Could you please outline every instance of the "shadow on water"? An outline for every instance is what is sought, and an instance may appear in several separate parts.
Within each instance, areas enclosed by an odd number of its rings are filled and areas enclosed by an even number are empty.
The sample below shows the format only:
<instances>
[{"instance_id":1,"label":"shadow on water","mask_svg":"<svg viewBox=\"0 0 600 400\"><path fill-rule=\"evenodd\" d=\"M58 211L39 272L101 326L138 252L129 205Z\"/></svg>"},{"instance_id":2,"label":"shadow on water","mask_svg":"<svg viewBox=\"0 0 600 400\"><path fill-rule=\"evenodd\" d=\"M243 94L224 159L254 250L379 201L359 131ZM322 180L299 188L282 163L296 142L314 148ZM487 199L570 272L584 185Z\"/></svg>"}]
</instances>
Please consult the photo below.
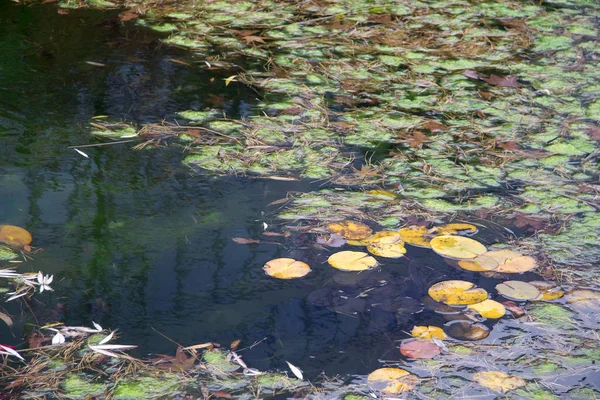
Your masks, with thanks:
<instances>
[{"instance_id":1,"label":"shadow on water","mask_svg":"<svg viewBox=\"0 0 600 400\"><path fill-rule=\"evenodd\" d=\"M34 234L36 246L46 249L19 270L42 271L56 275L55 292L37 297L32 307L40 323L62 321L70 325L97 323L120 331L123 342L138 344L138 355L173 352L173 344L163 338L157 331L184 345L213 341L226 344L240 338L245 346L261 341L244 355L248 364L261 369L283 367L283 360L302 360L307 375L369 372L379 365L378 359L398 359L397 339L419 322L444 324L443 318L420 305L428 286L442 276L460 277L469 273L458 273L429 251L410 249L407 258L386 265L385 269L352 276L322 266L328 254L320 250L289 248L278 244L238 245L231 237L259 237L265 222L276 229L278 222L270 220L266 205L285 196L288 191L308 191L316 186L308 182L287 182L194 176L181 164L182 148L170 147L134 153L126 144L85 149L89 159L81 157L67 146L94 142L86 128L91 118L101 114L135 123L173 119L176 111L208 107L207 99L221 97L226 115L239 118L251 114L256 95L240 86L225 87L222 77L169 61L180 58L191 64L198 62L179 50L160 46L157 34L120 23L110 13L76 9L63 16L47 6L22 7L5 2L0 6L0 135L0 188L0 222L23 226ZM303 281L275 281L265 276L261 268L266 261L279 256L290 256L310 262L314 271ZM17 321L13 333L0 327L3 342L20 343L33 318L27 313ZM468 278L486 288L496 283L471 274ZM432 277L414 271L416 263L428 264ZM288 241L303 244L302 234Z\"/></svg>"}]
</instances>

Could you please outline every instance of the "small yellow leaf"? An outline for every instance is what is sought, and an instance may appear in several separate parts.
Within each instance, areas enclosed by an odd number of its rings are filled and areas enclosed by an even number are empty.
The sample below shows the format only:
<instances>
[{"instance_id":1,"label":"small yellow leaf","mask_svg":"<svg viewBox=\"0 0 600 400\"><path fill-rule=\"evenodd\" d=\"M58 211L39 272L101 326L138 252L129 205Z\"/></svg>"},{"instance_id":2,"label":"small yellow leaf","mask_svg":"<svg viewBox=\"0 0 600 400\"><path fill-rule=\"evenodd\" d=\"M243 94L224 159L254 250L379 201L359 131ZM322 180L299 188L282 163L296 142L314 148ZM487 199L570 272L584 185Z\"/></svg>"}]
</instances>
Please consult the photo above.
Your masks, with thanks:
<instances>
[{"instance_id":1,"label":"small yellow leaf","mask_svg":"<svg viewBox=\"0 0 600 400\"><path fill-rule=\"evenodd\" d=\"M372 195L392 198L394 199L398 197L396 193L391 192L383 190L370 190L365 193Z\"/></svg>"},{"instance_id":2,"label":"small yellow leaf","mask_svg":"<svg viewBox=\"0 0 600 400\"><path fill-rule=\"evenodd\" d=\"M463 269L468 271L477 272L481 272L492 271L497 269L499 265L497 261L494 258L486 256L485 254L482 254L473 259L467 260L462 260L458 261L458 265Z\"/></svg>"},{"instance_id":3,"label":"small yellow leaf","mask_svg":"<svg viewBox=\"0 0 600 400\"><path fill-rule=\"evenodd\" d=\"M374 267L378 264L376 259L363 252L345 251L332 254L328 259L328 263L334 268L345 271L362 271L370 269Z\"/></svg>"},{"instance_id":4,"label":"small yellow leaf","mask_svg":"<svg viewBox=\"0 0 600 400\"><path fill-rule=\"evenodd\" d=\"M484 372L479 372L474 375L473 380L481 385L497 392L503 393L523 386L526 384L525 380L516 376L512 376L500 371L482 371Z\"/></svg>"},{"instance_id":5,"label":"small yellow leaf","mask_svg":"<svg viewBox=\"0 0 600 400\"><path fill-rule=\"evenodd\" d=\"M403 228L398 231L403 241L411 245L419 247L429 248L431 247L430 242L431 238L429 235L428 229L423 226L412 226Z\"/></svg>"},{"instance_id":6,"label":"small yellow leaf","mask_svg":"<svg viewBox=\"0 0 600 400\"><path fill-rule=\"evenodd\" d=\"M473 259L487 251L486 247L482 244L472 239L460 236L445 235L434 237L431 241L431 246L434 251L443 257L454 259Z\"/></svg>"},{"instance_id":7,"label":"small yellow leaf","mask_svg":"<svg viewBox=\"0 0 600 400\"><path fill-rule=\"evenodd\" d=\"M371 390L378 391L387 394L399 394L413 389L417 384L419 380L418 377L405 370L397 368L382 368L374 371L368 375L367 380Z\"/></svg>"},{"instance_id":8,"label":"small yellow leaf","mask_svg":"<svg viewBox=\"0 0 600 400\"><path fill-rule=\"evenodd\" d=\"M479 229L475 226L470 224L464 223L450 223L431 229L430 233L435 233L438 235L446 235L466 233L470 235L476 233Z\"/></svg>"},{"instance_id":9,"label":"small yellow leaf","mask_svg":"<svg viewBox=\"0 0 600 400\"><path fill-rule=\"evenodd\" d=\"M225 85L227 86L232 82L236 82L237 75L232 75L234 76L231 76L225 79Z\"/></svg>"},{"instance_id":10,"label":"small yellow leaf","mask_svg":"<svg viewBox=\"0 0 600 400\"><path fill-rule=\"evenodd\" d=\"M493 300L487 299L482 302L474 304L468 305L468 308L473 310L479 313L483 317L489 319L496 319L500 318L505 315L506 309L504 305L498 302Z\"/></svg>"},{"instance_id":11,"label":"small yellow leaf","mask_svg":"<svg viewBox=\"0 0 600 400\"><path fill-rule=\"evenodd\" d=\"M411 332L412 336L419 339L426 339L430 340L433 338L443 340L447 339L447 336L441 328L434 326L414 326Z\"/></svg>"},{"instance_id":12,"label":"small yellow leaf","mask_svg":"<svg viewBox=\"0 0 600 400\"><path fill-rule=\"evenodd\" d=\"M507 281L500 284L496 285L496 290L502 295L507 298L511 300L519 301L536 300L540 299L542 296L539 290L534 286L528 283L520 281Z\"/></svg>"},{"instance_id":13,"label":"small yellow leaf","mask_svg":"<svg viewBox=\"0 0 600 400\"><path fill-rule=\"evenodd\" d=\"M435 301L449 305L468 305L482 302L488 298L488 292L481 288L476 288L474 284L470 282L458 280L449 280L437 283L429 288L428 293L431 298Z\"/></svg>"},{"instance_id":14,"label":"small yellow leaf","mask_svg":"<svg viewBox=\"0 0 600 400\"><path fill-rule=\"evenodd\" d=\"M369 238L368 241L367 249L370 253L380 257L393 258L398 258L403 256L406 252L406 250L400 236L397 232L391 232L390 234L382 235L373 239Z\"/></svg>"},{"instance_id":15,"label":"small yellow leaf","mask_svg":"<svg viewBox=\"0 0 600 400\"><path fill-rule=\"evenodd\" d=\"M537 288L543 296L538 300L546 301L550 301L558 299L564 296L564 291L562 290L553 283L544 281L533 281L529 283Z\"/></svg>"},{"instance_id":16,"label":"small yellow leaf","mask_svg":"<svg viewBox=\"0 0 600 400\"><path fill-rule=\"evenodd\" d=\"M280 258L271 260L264 265L263 269L267 275L280 279L292 279L304 277L306 275L311 271L310 267L306 263L289 258Z\"/></svg>"},{"instance_id":17,"label":"small yellow leaf","mask_svg":"<svg viewBox=\"0 0 600 400\"><path fill-rule=\"evenodd\" d=\"M0 225L0 241L16 247L23 247L32 243L32 238L31 234L26 230L22 228L16 226L10 225Z\"/></svg>"},{"instance_id":18,"label":"small yellow leaf","mask_svg":"<svg viewBox=\"0 0 600 400\"><path fill-rule=\"evenodd\" d=\"M329 232L335 233L342 236L347 240L358 240L368 238L372 233L372 229L366 225L355 221L346 220L338 223L332 223L328 225Z\"/></svg>"}]
</instances>

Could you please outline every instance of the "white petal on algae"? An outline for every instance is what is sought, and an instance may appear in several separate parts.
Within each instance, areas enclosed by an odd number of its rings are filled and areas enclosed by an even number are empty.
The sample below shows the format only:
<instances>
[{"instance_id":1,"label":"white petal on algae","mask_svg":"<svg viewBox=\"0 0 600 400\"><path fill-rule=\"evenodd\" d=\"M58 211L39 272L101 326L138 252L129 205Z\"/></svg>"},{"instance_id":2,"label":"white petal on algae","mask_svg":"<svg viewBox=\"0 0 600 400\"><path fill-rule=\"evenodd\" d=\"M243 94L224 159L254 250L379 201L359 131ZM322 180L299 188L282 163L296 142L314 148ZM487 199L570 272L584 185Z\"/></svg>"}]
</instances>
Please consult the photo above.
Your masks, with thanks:
<instances>
[{"instance_id":1,"label":"white petal on algae","mask_svg":"<svg viewBox=\"0 0 600 400\"><path fill-rule=\"evenodd\" d=\"M328 263L334 268L345 271L362 271L370 269L378 265L376 259L364 252L348 251L342 251L332 254L328 259Z\"/></svg>"},{"instance_id":2,"label":"white petal on algae","mask_svg":"<svg viewBox=\"0 0 600 400\"><path fill-rule=\"evenodd\" d=\"M290 258L280 258L271 260L264 265L263 269L267 275L280 279L292 279L304 277L306 275L311 271L310 267L306 263Z\"/></svg>"}]
</instances>

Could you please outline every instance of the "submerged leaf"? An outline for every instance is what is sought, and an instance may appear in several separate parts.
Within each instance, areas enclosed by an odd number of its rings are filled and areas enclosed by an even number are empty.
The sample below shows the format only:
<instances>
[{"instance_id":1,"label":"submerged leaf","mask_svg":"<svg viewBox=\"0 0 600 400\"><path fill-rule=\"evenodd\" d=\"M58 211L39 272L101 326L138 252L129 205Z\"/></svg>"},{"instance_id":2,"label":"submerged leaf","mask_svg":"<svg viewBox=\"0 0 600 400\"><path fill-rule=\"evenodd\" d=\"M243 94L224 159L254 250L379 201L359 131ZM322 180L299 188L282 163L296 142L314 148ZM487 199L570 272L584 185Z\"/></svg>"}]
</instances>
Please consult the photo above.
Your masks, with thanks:
<instances>
[{"instance_id":1,"label":"submerged leaf","mask_svg":"<svg viewBox=\"0 0 600 400\"><path fill-rule=\"evenodd\" d=\"M473 380L483 386L498 392L503 393L524 386L526 383L524 379L516 376L512 376L500 371L482 371L484 372L479 372L474 375Z\"/></svg>"},{"instance_id":2,"label":"submerged leaf","mask_svg":"<svg viewBox=\"0 0 600 400\"><path fill-rule=\"evenodd\" d=\"M417 384L419 380L415 375L411 374L407 371L399 368L382 368L374 371L368 375L367 379L369 386L372 390L387 394L399 394L413 389Z\"/></svg>"},{"instance_id":3,"label":"submerged leaf","mask_svg":"<svg viewBox=\"0 0 600 400\"><path fill-rule=\"evenodd\" d=\"M488 292L481 288L476 288L474 283L458 280L449 280L440 282L429 288L428 293L431 298L435 301L449 305L468 305L482 302L488 298Z\"/></svg>"},{"instance_id":4,"label":"submerged leaf","mask_svg":"<svg viewBox=\"0 0 600 400\"><path fill-rule=\"evenodd\" d=\"M445 326L445 332L450 336L456 339L474 341L481 340L489 336L490 332L489 328L485 325L481 323L475 323L471 321L465 320L455 320L448 322Z\"/></svg>"},{"instance_id":5,"label":"submerged leaf","mask_svg":"<svg viewBox=\"0 0 600 400\"><path fill-rule=\"evenodd\" d=\"M441 353L442 349L430 340L409 339L403 341L400 346L400 350L401 354L408 358L417 359L429 359L435 357Z\"/></svg>"},{"instance_id":6,"label":"submerged leaf","mask_svg":"<svg viewBox=\"0 0 600 400\"><path fill-rule=\"evenodd\" d=\"M305 263L291 258L281 258L277 259L274 259L266 263L263 268L266 274L275 278L282 279L292 279L304 277L306 275L311 271L310 267Z\"/></svg>"},{"instance_id":7,"label":"submerged leaf","mask_svg":"<svg viewBox=\"0 0 600 400\"><path fill-rule=\"evenodd\" d=\"M345 271L362 271L370 269L378 265L376 259L363 252L345 251L332 254L328 259L328 263L334 268Z\"/></svg>"}]
</instances>

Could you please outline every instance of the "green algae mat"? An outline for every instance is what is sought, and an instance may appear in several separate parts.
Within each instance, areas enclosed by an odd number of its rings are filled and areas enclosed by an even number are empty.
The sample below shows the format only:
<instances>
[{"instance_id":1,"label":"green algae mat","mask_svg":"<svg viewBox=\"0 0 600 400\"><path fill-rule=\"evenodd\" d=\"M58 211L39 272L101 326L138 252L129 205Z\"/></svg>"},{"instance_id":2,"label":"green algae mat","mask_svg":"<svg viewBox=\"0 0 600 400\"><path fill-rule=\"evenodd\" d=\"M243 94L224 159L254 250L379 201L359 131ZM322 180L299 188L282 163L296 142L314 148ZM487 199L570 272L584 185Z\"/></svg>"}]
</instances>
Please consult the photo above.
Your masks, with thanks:
<instances>
[{"instance_id":1,"label":"green algae mat","mask_svg":"<svg viewBox=\"0 0 600 400\"><path fill-rule=\"evenodd\" d=\"M215 96L161 124L135 125L102 117L91 121L90 132L97 140L136 140L134 150L160 153L163 143L181 148L181 161L198 174L292 181L315 181L323 188L308 192L292 192L271 206L270 237L232 238L242 246L276 239L291 252L290 236L303 235L322 250L320 265L288 257L270 261L264 268L275 279L300 279L325 267L341 270L337 283L358 280L358 290L315 292L309 301L348 316L370 311L361 301L368 295L397 314L399 309L431 316L432 325L420 325L408 332L379 360L382 368L352 379L322 377L307 384L300 372L262 374L245 365L232 345L230 350L187 350L153 364L124 357L94 362L83 342L72 343L70 353L37 355L37 373L62 377L53 383L56 397L82 398L88 395L137 399L152 386L152 396L172 398L190 393L226 398L259 398L279 395L312 398L366 399L374 397L438 398L479 396L522 399L586 399L600 397L598 357L600 236L599 196L600 136L600 4L590 0L529 2L493 1L230 1L182 2L60 0L53 9L65 14L78 7L106 8L120 24L133 24L162 33L161 45L184 49L185 57L171 60L181 68L212 71L217 77L212 84L254 90L257 99L250 117L237 120L228 115L224 99ZM408 276L422 283L426 298L390 305L377 292L383 283L368 278L371 271L393 267L393 258L411 257ZM432 268L412 252L418 246L424 258L437 255L462 275L466 271L488 280L485 289L471 282L439 273L424 277ZM83 366L76 371L50 364L57 355ZM14 370L14 389L23 389L29 369ZM101 369L110 379L91 376L94 369ZM138 374L125 380L113 371ZM29 385L28 389L39 394L42 388Z\"/></svg>"}]
</instances>

